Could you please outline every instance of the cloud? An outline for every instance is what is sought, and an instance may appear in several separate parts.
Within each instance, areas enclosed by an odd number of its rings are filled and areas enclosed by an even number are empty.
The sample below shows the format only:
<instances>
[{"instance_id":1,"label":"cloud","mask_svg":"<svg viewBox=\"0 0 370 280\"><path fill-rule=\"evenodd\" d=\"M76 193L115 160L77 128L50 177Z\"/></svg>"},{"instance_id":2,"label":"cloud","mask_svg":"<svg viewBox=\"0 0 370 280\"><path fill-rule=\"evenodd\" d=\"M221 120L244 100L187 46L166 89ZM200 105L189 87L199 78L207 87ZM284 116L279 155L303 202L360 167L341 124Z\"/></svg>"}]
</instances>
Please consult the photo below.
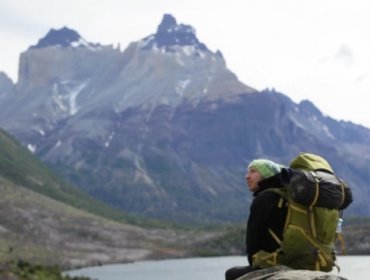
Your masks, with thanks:
<instances>
[{"instance_id":1,"label":"cloud","mask_svg":"<svg viewBox=\"0 0 370 280\"><path fill-rule=\"evenodd\" d=\"M367 74L363 74L361 75L356 78L356 82L362 82L368 80L369 75Z\"/></svg>"},{"instance_id":2,"label":"cloud","mask_svg":"<svg viewBox=\"0 0 370 280\"><path fill-rule=\"evenodd\" d=\"M354 59L354 55L352 50L348 45L342 44L334 56L334 59L341 62L344 65L348 67L353 63Z\"/></svg>"},{"instance_id":3,"label":"cloud","mask_svg":"<svg viewBox=\"0 0 370 280\"><path fill-rule=\"evenodd\" d=\"M339 64L346 67L350 67L353 64L354 60L354 54L352 49L346 44L341 44L335 53L331 55L322 57L318 59L318 62L324 64Z\"/></svg>"}]
</instances>

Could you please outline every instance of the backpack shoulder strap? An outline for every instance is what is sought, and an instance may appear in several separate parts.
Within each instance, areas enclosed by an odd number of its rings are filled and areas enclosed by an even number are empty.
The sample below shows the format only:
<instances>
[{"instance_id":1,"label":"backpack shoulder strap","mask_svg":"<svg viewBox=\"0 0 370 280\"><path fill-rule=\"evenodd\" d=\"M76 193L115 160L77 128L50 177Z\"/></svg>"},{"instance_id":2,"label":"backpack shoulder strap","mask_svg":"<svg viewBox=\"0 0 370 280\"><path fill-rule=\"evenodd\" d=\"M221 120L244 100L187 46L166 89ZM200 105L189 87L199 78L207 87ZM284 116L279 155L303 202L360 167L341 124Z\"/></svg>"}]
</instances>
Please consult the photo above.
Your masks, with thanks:
<instances>
[{"instance_id":1,"label":"backpack shoulder strap","mask_svg":"<svg viewBox=\"0 0 370 280\"><path fill-rule=\"evenodd\" d=\"M280 208L282 208L284 204L285 205L284 201L288 201L288 196L287 192L285 188L269 188L263 191L266 192L272 192L278 194L280 197L277 207ZM282 241L275 233L272 229L268 228L269 233L279 246L281 246ZM285 229L285 226L284 227Z\"/></svg>"}]
</instances>

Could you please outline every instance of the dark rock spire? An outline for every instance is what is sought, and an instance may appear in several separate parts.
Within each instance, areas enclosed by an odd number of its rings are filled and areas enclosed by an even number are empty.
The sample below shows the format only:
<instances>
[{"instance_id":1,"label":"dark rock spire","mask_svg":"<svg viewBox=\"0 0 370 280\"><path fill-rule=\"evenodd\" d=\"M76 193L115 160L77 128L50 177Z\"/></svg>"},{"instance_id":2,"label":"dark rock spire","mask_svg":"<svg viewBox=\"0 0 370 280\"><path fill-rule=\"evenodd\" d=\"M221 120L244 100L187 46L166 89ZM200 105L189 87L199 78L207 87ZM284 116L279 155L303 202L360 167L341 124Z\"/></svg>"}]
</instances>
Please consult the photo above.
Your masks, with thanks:
<instances>
[{"instance_id":1,"label":"dark rock spire","mask_svg":"<svg viewBox=\"0 0 370 280\"><path fill-rule=\"evenodd\" d=\"M35 46L31 46L30 49L37 48L43 48L57 45L62 47L66 47L71 46L71 43L76 42L78 42L81 38L81 36L75 31L66 27L64 27L58 30L52 29L48 32L46 36L39 40L37 44Z\"/></svg>"},{"instance_id":2,"label":"dark rock spire","mask_svg":"<svg viewBox=\"0 0 370 280\"><path fill-rule=\"evenodd\" d=\"M183 24L178 24L176 20L173 16L169 14L165 14L162 20L157 29L156 33L146 38L148 40L145 49L148 49L154 46L160 47L168 47L176 45L185 46L194 46L198 49L206 51L209 49L202 43L197 39L195 30L192 26Z\"/></svg>"}]
</instances>

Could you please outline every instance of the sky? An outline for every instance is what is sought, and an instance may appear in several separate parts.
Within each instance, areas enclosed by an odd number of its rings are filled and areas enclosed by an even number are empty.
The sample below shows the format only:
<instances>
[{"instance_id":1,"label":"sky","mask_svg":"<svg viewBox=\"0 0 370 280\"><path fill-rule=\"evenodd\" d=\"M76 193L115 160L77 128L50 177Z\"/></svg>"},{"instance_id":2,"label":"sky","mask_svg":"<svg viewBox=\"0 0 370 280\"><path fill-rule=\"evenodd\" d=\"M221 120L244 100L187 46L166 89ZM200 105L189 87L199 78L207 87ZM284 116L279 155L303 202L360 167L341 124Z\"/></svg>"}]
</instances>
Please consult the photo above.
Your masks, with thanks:
<instances>
[{"instance_id":1,"label":"sky","mask_svg":"<svg viewBox=\"0 0 370 280\"><path fill-rule=\"evenodd\" d=\"M307 99L314 103L324 114L339 120L350 121L370 128L369 98L370 94L370 2L366 0L214 0L34 0L0 0L0 71L5 72L15 83L17 79L19 56L31 46L36 44L51 28L58 29L66 26L77 31L86 41L108 45L119 45L123 51L130 42L137 41L155 32L164 14L168 13L173 15L179 23L188 24L195 28L198 39L212 51L221 50L228 68L244 83L258 90L273 89L286 95L296 102Z\"/></svg>"}]
</instances>

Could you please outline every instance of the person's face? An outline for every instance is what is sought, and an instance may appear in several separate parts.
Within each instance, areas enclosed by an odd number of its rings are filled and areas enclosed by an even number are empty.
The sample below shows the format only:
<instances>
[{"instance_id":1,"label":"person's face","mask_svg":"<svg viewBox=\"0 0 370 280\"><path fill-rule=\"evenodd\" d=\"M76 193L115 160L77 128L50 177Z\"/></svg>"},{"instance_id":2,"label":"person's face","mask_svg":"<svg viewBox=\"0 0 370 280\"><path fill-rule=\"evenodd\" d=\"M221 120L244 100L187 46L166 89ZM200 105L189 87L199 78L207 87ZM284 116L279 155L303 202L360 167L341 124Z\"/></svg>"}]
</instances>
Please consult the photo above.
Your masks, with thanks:
<instances>
[{"instance_id":1,"label":"person's face","mask_svg":"<svg viewBox=\"0 0 370 280\"><path fill-rule=\"evenodd\" d=\"M257 191L258 187L258 182L262 180L263 178L261 174L255 169L253 167L248 169L247 168L247 173L245 176L245 180L246 178L247 185L250 191L253 192Z\"/></svg>"}]
</instances>

